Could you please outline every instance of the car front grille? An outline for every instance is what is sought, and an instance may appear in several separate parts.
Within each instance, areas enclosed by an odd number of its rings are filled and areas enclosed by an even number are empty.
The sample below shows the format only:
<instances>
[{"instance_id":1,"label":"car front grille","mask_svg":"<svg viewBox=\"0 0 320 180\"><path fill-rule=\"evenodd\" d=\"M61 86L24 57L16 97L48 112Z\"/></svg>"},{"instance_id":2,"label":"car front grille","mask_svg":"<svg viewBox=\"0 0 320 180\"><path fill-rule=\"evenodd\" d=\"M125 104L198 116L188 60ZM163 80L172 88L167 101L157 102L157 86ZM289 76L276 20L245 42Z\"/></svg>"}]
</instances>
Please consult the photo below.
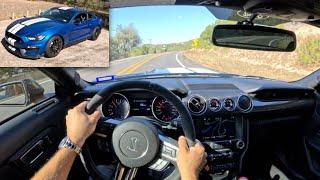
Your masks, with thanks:
<instances>
[{"instance_id":1,"label":"car front grille","mask_svg":"<svg viewBox=\"0 0 320 180\"><path fill-rule=\"evenodd\" d=\"M21 43L22 42L23 42L21 38L18 36L7 31L6 31L5 35L7 39L10 38L12 38L16 40L16 41Z\"/></svg>"}]
</instances>

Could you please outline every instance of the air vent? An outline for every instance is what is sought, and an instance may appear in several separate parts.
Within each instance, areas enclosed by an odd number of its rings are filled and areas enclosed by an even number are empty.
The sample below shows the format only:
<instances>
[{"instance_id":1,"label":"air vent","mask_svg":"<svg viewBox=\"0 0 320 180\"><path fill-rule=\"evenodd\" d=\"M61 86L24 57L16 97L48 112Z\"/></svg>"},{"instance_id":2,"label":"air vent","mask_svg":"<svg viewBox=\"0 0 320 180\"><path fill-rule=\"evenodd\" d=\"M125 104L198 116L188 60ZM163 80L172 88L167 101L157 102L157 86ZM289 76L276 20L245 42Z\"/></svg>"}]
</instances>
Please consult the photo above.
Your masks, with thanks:
<instances>
[{"instance_id":1,"label":"air vent","mask_svg":"<svg viewBox=\"0 0 320 180\"><path fill-rule=\"evenodd\" d=\"M251 95L257 99L261 101L275 101L292 100L310 98L312 98L314 94L312 90L296 89L267 89L265 90L260 90L249 94Z\"/></svg>"},{"instance_id":2,"label":"air vent","mask_svg":"<svg viewBox=\"0 0 320 180\"><path fill-rule=\"evenodd\" d=\"M231 98L226 98L223 103L223 107L227 110L229 111L233 111L235 108L236 107L233 99Z\"/></svg>"},{"instance_id":3,"label":"air vent","mask_svg":"<svg viewBox=\"0 0 320 180\"><path fill-rule=\"evenodd\" d=\"M245 95L241 95L238 99L238 105L239 109L240 109L245 112L248 112L252 107L252 102L250 97Z\"/></svg>"},{"instance_id":4,"label":"air vent","mask_svg":"<svg viewBox=\"0 0 320 180\"><path fill-rule=\"evenodd\" d=\"M199 96L194 96L190 98L187 105L188 105L189 110L194 114L199 115L205 112L206 108L206 101L203 97Z\"/></svg>"}]
</instances>

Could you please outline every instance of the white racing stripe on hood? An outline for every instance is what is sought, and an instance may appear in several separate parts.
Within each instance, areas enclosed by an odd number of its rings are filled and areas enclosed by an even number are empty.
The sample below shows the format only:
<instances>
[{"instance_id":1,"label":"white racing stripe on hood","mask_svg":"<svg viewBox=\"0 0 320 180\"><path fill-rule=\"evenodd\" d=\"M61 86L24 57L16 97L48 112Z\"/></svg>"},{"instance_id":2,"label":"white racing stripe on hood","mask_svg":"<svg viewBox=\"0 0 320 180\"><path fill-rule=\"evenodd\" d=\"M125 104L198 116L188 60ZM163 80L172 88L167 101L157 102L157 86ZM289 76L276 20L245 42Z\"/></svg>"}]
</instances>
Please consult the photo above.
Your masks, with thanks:
<instances>
[{"instance_id":1,"label":"white racing stripe on hood","mask_svg":"<svg viewBox=\"0 0 320 180\"><path fill-rule=\"evenodd\" d=\"M51 19L45 18L38 18L34 19L28 20L19 24L17 24L8 30L8 32L13 33L11 34L15 34L26 26L27 26L37 23L45 21L49 21Z\"/></svg>"},{"instance_id":2,"label":"white racing stripe on hood","mask_svg":"<svg viewBox=\"0 0 320 180\"><path fill-rule=\"evenodd\" d=\"M61 7L58 9L63 10L68 10L74 8L72 7Z\"/></svg>"},{"instance_id":3,"label":"white racing stripe on hood","mask_svg":"<svg viewBox=\"0 0 320 180\"><path fill-rule=\"evenodd\" d=\"M20 23L27 26L28 26L36 23L51 20L47 18L35 18L37 19L33 19Z\"/></svg>"},{"instance_id":4,"label":"white racing stripe on hood","mask_svg":"<svg viewBox=\"0 0 320 180\"><path fill-rule=\"evenodd\" d=\"M9 29L8 32L12 33L13 34L14 34L20 30L24 27L24 25L18 24L16 24L16 25Z\"/></svg>"}]
</instances>

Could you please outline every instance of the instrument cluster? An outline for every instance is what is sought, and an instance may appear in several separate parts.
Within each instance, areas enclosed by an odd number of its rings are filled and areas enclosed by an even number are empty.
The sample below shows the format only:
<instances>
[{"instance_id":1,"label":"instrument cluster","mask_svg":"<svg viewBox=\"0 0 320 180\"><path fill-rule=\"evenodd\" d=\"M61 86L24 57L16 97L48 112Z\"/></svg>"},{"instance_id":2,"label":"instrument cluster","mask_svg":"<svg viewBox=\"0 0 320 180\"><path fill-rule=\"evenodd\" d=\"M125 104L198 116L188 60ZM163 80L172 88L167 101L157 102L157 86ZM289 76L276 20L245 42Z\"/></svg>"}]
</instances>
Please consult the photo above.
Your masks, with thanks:
<instances>
[{"instance_id":1,"label":"instrument cluster","mask_svg":"<svg viewBox=\"0 0 320 180\"><path fill-rule=\"evenodd\" d=\"M173 120L179 117L179 113L173 105L164 98L159 96L146 98L138 98L140 97L132 98L128 98L124 95L119 93L114 93L110 99L101 106L101 111L103 116L109 119L113 119L122 120L126 119L129 115L132 116L151 116L158 121L162 123L169 123Z\"/></svg>"}]
</instances>

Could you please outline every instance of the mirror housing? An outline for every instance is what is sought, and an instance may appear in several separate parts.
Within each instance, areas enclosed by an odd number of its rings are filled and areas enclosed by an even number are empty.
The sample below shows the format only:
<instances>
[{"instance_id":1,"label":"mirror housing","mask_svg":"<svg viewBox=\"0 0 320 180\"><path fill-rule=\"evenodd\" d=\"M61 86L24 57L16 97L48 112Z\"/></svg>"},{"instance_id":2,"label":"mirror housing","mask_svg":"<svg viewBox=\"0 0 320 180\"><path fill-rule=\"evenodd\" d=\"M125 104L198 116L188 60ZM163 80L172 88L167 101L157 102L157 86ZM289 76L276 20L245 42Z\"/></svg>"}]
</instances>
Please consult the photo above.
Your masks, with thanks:
<instances>
[{"instance_id":1,"label":"mirror housing","mask_svg":"<svg viewBox=\"0 0 320 180\"><path fill-rule=\"evenodd\" d=\"M212 37L212 41L214 45L218 46L235 48L256 50L273 51L277 51L290 52L295 50L296 46L296 37L294 33L286 30L268 27L264 26L248 25L218 25L214 27Z\"/></svg>"},{"instance_id":2,"label":"mirror housing","mask_svg":"<svg viewBox=\"0 0 320 180\"><path fill-rule=\"evenodd\" d=\"M18 82L13 82L7 83L0 85L0 105L13 106L22 106L27 105L27 95L26 90L22 82L16 81Z\"/></svg>"},{"instance_id":3,"label":"mirror housing","mask_svg":"<svg viewBox=\"0 0 320 180\"><path fill-rule=\"evenodd\" d=\"M25 80L11 82L0 85L0 106L26 106L32 103L36 102L44 97L44 88L41 86L35 81L31 79L23 79Z\"/></svg>"}]
</instances>

